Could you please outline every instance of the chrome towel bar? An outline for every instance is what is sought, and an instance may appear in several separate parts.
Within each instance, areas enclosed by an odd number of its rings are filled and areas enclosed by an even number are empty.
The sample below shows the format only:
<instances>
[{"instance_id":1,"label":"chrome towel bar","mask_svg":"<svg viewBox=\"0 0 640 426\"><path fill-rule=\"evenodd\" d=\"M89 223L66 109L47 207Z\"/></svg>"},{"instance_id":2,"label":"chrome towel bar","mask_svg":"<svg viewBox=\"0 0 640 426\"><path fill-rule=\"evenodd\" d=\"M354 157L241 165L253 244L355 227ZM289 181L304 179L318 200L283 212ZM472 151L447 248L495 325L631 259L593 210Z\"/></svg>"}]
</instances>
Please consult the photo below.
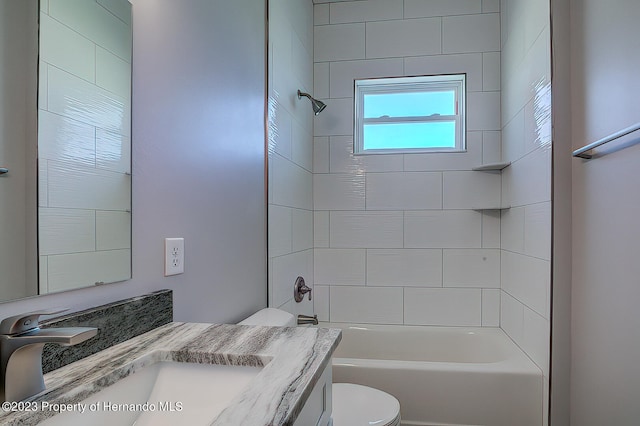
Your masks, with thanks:
<instances>
[{"instance_id":1,"label":"chrome towel bar","mask_svg":"<svg viewBox=\"0 0 640 426\"><path fill-rule=\"evenodd\" d=\"M10 171L6 168L4 168L0 167L0 175L8 173Z\"/></svg>"},{"instance_id":2,"label":"chrome towel bar","mask_svg":"<svg viewBox=\"0 0 640 426\"><path fill-rule=\"evenodd\" d=\"M583 147L574 151L573 152L573 157L577 157L587 159L591 159L593 155L585 153L597 147L612 141L629 134L634 132L640 130L640 123L636 123L638 124L633 125L611 135Z\"/></svg>"}]
</instances>

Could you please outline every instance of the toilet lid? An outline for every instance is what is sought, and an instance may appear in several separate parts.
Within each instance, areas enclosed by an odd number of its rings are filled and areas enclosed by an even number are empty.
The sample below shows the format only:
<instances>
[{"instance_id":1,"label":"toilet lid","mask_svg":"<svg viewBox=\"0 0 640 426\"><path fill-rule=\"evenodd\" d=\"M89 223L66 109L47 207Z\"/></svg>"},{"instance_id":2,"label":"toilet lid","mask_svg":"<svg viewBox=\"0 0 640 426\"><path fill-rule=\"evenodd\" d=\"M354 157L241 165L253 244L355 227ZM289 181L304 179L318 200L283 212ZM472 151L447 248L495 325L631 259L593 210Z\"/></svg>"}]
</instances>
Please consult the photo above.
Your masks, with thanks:
<instances>
[{"instance_id":1,"label":"toilet lid","mask_svg":"<svg viewBox=\"0 0 640 426\"><path fill-rule=\"evenodd\" d=\"M365 386L347 383L337 383L332 385L332 398L334 426L394 426L400 424L400 405L397 399L391 395L380 390Z\"/></svg>"}]
</instances>

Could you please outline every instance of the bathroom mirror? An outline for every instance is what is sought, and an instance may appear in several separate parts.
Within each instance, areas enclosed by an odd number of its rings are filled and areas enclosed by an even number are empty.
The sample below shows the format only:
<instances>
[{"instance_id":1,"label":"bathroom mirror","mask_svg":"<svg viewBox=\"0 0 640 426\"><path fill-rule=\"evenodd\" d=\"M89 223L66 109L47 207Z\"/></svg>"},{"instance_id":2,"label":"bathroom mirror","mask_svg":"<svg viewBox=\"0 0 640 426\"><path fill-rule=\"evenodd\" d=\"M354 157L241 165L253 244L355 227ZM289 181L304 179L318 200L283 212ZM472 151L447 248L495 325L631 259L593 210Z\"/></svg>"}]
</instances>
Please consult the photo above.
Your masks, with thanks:
<instances>
[{"instance_id":1,"label":"bathroom mirror","mask_svg":"<svg viewBox=\"0 0 640 426\"><path fill-rule=\"evenodd\" d=\"M126 0L29 0L23 1L1 0L0 13L2 21L0 90L2 131L0 143L0 166L9 170L0 176L0 239L12 245L2 244L0 267L0 302L9 300L129 279L131 275L131 65L132 51L131 4Z\"/></svg>"}]
</instances>

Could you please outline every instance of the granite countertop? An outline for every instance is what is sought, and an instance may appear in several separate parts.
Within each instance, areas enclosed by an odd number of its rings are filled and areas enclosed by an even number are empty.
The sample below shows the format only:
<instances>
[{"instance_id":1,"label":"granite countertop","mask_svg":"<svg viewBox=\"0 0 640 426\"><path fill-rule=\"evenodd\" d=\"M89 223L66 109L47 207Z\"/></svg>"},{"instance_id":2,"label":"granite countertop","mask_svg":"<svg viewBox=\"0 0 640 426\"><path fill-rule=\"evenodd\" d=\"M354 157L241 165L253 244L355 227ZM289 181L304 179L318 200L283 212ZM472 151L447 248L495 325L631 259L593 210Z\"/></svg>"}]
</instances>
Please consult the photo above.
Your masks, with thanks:
<instances>
[{"instance_id":1,"label":"granite countertop","mask_svg":"<svg viewBox=\"0 0 640 426\"><path fill-rule=\"evenodd\" d=\"M70 404L77 403L144 366L157 361L170 361L265 367L236 399L210 423L212 425L245 425L249 426L276 425L293 425L325 367L329 365L331 356L341 338L340 330L332 329L295 327L291 328L219 324L181 323L173 322L46 374L45 378L46 390L29 401ZM25 424L33 425L56 413L51 411L31 411L0 412L0 424L18 425Z\"/></svg>"}]
</instances>

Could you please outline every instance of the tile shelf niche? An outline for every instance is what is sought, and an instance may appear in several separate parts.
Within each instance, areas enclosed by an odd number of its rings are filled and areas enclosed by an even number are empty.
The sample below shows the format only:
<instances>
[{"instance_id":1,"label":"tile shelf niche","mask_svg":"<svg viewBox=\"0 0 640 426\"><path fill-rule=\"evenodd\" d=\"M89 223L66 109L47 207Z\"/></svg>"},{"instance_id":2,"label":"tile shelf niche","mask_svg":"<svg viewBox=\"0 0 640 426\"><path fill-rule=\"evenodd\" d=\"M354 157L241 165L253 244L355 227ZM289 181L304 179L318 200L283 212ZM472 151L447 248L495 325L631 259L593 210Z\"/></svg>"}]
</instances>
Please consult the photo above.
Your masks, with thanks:
<instances>
[{"instance_id":1,"label":"tile shelf niche","mask_svg":"<svg viewBox=\"0 0 640 426\"><path fill-rule=\"evenodd\" d=\"M496 171L501 170L507 167L512 163L510 162L501 162L497 163L492 163L479 165L472 168L473 171Z\"/></svg>"},{"instance_id":2,"label":"tile shelf niche","mask_svg":"<svg viewBox=\"0 0 640 426\"><path fill-rule=\"evenodd\" d=\"M472 168L473 171L500 171L509 166L512 162L500 162L496 163L491 163L479 165ZM476 207L472 207L472 209L477 211L490 210L502 210L509 209L512 207L508 205L504 206L490 206Z\"/></svg>"}]
</instances>

